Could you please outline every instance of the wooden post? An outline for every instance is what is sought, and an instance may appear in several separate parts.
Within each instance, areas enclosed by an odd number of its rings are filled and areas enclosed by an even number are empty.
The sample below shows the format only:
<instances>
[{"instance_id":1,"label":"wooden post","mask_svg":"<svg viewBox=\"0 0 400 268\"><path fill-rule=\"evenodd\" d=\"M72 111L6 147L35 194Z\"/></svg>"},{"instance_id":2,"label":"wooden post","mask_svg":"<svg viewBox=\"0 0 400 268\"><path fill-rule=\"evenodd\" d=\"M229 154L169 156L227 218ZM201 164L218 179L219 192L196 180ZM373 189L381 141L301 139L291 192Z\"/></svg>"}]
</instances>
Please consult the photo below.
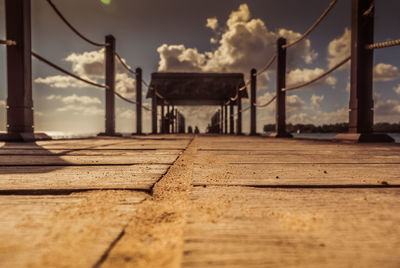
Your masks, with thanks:
<instances>
[{"instance_id":1,"label":"wooden post","mask_svg":"<svg viewBox=\"0 0 400 268\"><path fill-rule=\"evenodd\" d=\"M357 142L395 142L392 138L384 134L373 134L373 110L374 106L373 99L373 50L365 48L368 45L374 43L374 21L375 5L374 0L352 0L352 17L351 21L352 25L351 46L351 72L349 114L349 134L340 134L335 137L336 140L349 140Z\"/></svg>"},{"instance_id":2,"label":"wooden post","mask_svg":"<svg viewBox=\"0 0 400 268\"><path fill-rule=\"evenodd\" d=\"M114 93L115 89L115 38L111 35L107 35L105 39L106 44L107 44L105 52L105 81L108 88L104 91L106 91L105 95L106 99L106 124L105 135L109 135L111 136L115 135L115 97Z\"/></svg>"},{"instance_id":3,"label":"wooden post","mask_svg":"<svg viewBox=\"0 0 400 268\"><path fill-rule=\"evenodd\" d=\"M157 134L157 98L155 89L153 89L152 92L152 134Z\"/></svg>"},{"instance_id":4,"label":"wooden post","mask_svg":"<svg viewBox=\"0 0 400 268\"><path fill-rule=\"evenodd\" d=\"M256 103L256 86L257 78L256 73L257 73L256 69L253 68L250 73L251 81L251 87L250 106L250 135L256 135L256 108L254 104Z\"/></svg>"},{"instance_id":5,"label":"wooden post","mask_svg":"<svg viewBox=\"0 0 400 268\"><path fill-rule=\"evenodd\" d=\"M234 104L231 102L229 107L230 109L229 121L230 127L230 134L233 135L234 133Z\"/></svg>"},{"instance_id":6,"label":"wooden post","mask_svg":"<svg viewBox=\"0 0 400 268\"><path fill-rule=\"evenodd\" d=\"M179 113L177 108L175 111L175 132L176 134L179 133Z\"/></svg>"},{"instance_id":7,"label":"wooden post","mask_svg":"<svg viewBox=\"0 0 400 268\"><path fill-rule=\"evenodd\" d=\"M224 116L224 125L225 129L224 130L224 134L227 134L228 132L228 109L226 103L224 106L224 113L225 111Z\"/></svg>"},{"instance_id":8,"label":"wooden post","mask_svg":"<svg viewBox=\"0 0 400 268\"><path fill-rule=\"evenodd\" d=\"M220 134L223 134L224 124L225 119L224 118L224 107L225 106L221 105L220 114L221 121L220 122Z\"/></svg>"},{"instance_id":9,"label":"wooden post","mask_svg":"<svg viewBox=\"0 0 400 268\"><path fill-rule=\"evenodd\" d=\"M6 39L16 41L16 45L12 46L7 46L7 68L8 85L7 108L7 134L1 136L1 140L16 141L31 141L35 139L34 134L32 87L31 46L31 0L5 0L6 14Z\"/></svg>"},{"instance_id":10,"label":"wooden post","mask_svg":"<svg viewBox=\"0 0 400 268\"><path fill-rule=\"evenodd\" d=\"M240 92L238 93L237 104L238 115L237 122L237 135L241 135L242 133L242 103L241 94Z\"/></svg>"},{"instance_id":11,"label":"wooden post","mask_svg":"<svg viewBox=\"0 0 400 268\"><path fill-rule=\"evenodd\" d=\"M286 92L281 90L286 87L286 49L282 46L286 44L286 39L280 37L277 42L277 69L276 74L277 72L276 85L276 97L277 95L276 104L276 122L275 133L271 134L271 137L282 138L288 138L293 136L286 132Z\"/></svg>"},{"instance_id":12,"label":"wooden post","mask_svg":"<svg viewBox=\"0 0 400 268\"><path fill-rule=\"evenodd\" d=\"M136 118L136 134L141 135L142 133L142 69L137 67L136 72Z\"/></svg>"},{"instance_id":13,"label":"wooden post","mask_svg":"<svg viewBox=\"0 0 400 268\"><path fill-rule=\"evenodd\" d=\"M164 103L162 103L161 106L161 133L164 134L165 134L165 114Z\"/></svg>"},{"instance_id":14,"label":"wooden post","mask_svg":"<svg viewBox=\"0 0 400 268\"><path fill-rule=\"evenodd\" d=\"M176 107L172 106L171 116L172 122L171 120L172 126L172 128L171 133L174 134L175 132L175 108Z\"/></svg>"},{"instance_id":15,"label":"wooden post","mask_svg":"<svg viewBox=\"0 0 400 268\"><path fill-rule=\"evenodd\" d=\"M167 105L167 112L166 110L167 114L167 119L168 119L167 123L165 127L166 127L166 129L165 133L168 133L169 135L170 131L170 122L171 118L170 107L171 106Z\"/></svg>"}]
</instances>

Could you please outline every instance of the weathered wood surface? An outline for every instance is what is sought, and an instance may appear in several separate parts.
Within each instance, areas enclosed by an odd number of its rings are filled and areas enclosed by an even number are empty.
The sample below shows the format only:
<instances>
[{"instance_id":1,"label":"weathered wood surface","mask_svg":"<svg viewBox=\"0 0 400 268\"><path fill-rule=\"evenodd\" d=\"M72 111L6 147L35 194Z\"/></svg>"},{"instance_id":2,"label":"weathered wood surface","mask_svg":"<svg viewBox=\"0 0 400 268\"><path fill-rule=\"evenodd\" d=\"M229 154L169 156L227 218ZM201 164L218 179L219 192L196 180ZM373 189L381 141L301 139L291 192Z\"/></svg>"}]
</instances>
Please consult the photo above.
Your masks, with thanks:
<instances>
[{"instance_id":1,"label":"weathered wood surface","mask_svg":"<svg viewBox=\"0 0 400 268\"><path fill-rule=\"evenodd\" d=\"M177 158L188 144L189 140L186 136L176 136L164 137L145 136L130 138L99 138L75 140L67 140L45 141L30 144L14 143L6 143L0 144L0 193L34 190L40 191L55 190L79 190L102 189L130 189L149 190L156 181L166 172L168 168Z\"/></svg>"},{"instance_id":2,"label":"weathered wood surface","mask_svg":"<svg viewBox=\"0 0 400 268\"><path fill-rule=\"evenodd\" d=\"M191 209L186 222L183 267L400 267L400 216L396 211L400 204L400 145L360 144L342 144L327 142L240 137L203 137L198 140L198 152L196 157L194 170Z\"/></svg>"},{"instance_id":3,"label":"weathered wood surface","mask_svg":"<svg viewBox=\"0 0 400 268\"><path fill-rule=\"evenodd\" d=\"M0 161L7 164L0 167L0 267L116 267L286 267L400 267L400 214L396 212L400 204L400 145L344 144L312 141L269 139L257 137L201 136L192 141L190 136L172 136L123 138L102 138L77 140L40 142L35 146L24 144L4 144L0 151ZM148 162L132 164L129 160L142 157ZM58 159L46 166L45 157ZM25 158L36 158L31 166Z\"/></svg>"},{"instance_id":4,"label":"weathered wood surface","mask_svg":"<svg viewBox=\"0 0 400 268\"><path fill-rule=\"evenodd\" d=\"M400 245L400 214L396 212L400 204L400 189L260 189L241 187L196 187L192 192L192 209L186 224L183 267L394 267L400 267L399 251Z\"/></svg>"},{"instance_id":5,"label":"weathered wood surface","mask_svg":"<svg viewBox=\"0 0 400 268\"><path fill-rule=\"evenodd\" d=\"M194 185L243 185L266 186L294 186L353 185L378 186L387 183L392 186L400 185L400 146L395 145L363 144L340 144L329 142L297 140L279 140L262 138L232 137L221 139L204 137L199 142L199 148L195 168Z\"/></svg>"},{"instance_id":6,"label":"weathered wood surface","mask_svg":"<svg viewBox=\"0 0 400 268\"><path fill-rule=\"evenodd\" d=\"M101 258L113 242L121 233L134 215L137 207L148 196L142 193L119 191L100 191L96 192L80 193L58 196L51 195L45 196L0 196L0 267L93 267Z\"/></svg>"}]
</instances>

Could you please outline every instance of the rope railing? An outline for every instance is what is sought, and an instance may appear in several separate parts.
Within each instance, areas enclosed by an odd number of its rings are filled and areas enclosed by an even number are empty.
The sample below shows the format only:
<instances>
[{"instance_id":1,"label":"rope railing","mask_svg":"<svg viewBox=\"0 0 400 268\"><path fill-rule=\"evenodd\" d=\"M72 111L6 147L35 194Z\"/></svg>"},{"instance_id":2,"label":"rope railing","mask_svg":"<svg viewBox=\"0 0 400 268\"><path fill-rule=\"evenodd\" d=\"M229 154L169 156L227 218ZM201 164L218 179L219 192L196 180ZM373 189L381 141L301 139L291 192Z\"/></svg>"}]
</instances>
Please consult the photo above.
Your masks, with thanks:
<instances>
[{"instance_id":1,"label":"rope railing","mask_svg":"<svg viewBox=\"0 0 400 268\"><path fill-rule=\"evenodd\" d=\"M258 76L260 75L269 69L274 62L276 60L277 56L278 55L274 54L269 61L261 70L254 74L254 76Z\"/></svg>"},{"instance_id":2,"label":"rope railing","mask_svg":"<svg viewBox=\"0 0 400 268\"><path fill-rule=\"evenodd\" d=\"M120 99L132 104L136 105L138 103L134 101L127 98L126 98L119 93L115 91L114 90L114 94L120 98Z\"/></svg>"},{"instance_id":3,"label":"rope railing","mask_svg":"<svg viewBox=\"0 0 400 268\"><path fill-rule=\"evenodd\" d=\"M142 84L151 91L155 91L156 96L161 99L165 101L163 102L166 104L168 104L168 102L164 96L163 96L156 90L152 87L144 80L142 80Z\"/></svg>"},{"instance_id":4,"label":"rope railing","mask_svg":"<svg viewBox=\"0 0 400 268\"><path fill-rule=\"evenodd\" d=\"M16 41L10 40L0 40L0 44L8 46L13 46L17 44Z\"/></svg>"},{"instance_id":5,"label":"rope railing","mask_svg":"<svg viewBox=\"0 0 400 268\"><path fill-rule=\"evenodd\" d=\"M311 84L321 79L334 71L345 64L346 63L351 59L351 56L349 56L347 57L332 68L323 73L315 78L309 81L302 84L297 85L281 89L283 90L281 91L289 91L297 89L302 88Z\"/></svg>"},{"instance_id":6,"label":"rope railing","mask_svg":"<svg viewBox=\"0 0 400 268\"><path fill-rule=\"evenodd\" d=\"M289 48L295 45L305 39L321 22L328 14L338 1L339 0L333 0L327 8L322 14L316 21L301 37L294 41L288 44L284 45L283 44L283 48Z\"/></svg>"},{"instance_id":7,"label":"rope railing","mask_svg":"<svg viewBox=\"0 0 400 268\"><path fill-rule=\"evenodd\" d=\"M132 70L125 62L116 51L115 54L115 55L118 60L125 69L129 72L135 75L137 74L136 71Z\"/></svg>"},{"instance_id":8,"label":"rope railing","mask_svg":"<svg viewBox=\"0 0 400 268\"><path fill-rule=\"evenodd\" d=\"M275 94L271 100L266 103L261 105L257 105L256 103L253 103L254 106L258 108L264 108L270 105L277 97Z\"/></svg>"},{"instance_id":9,"label":"rope railing","mask_svg":"<svg viewBox=\"0 0 400 268\"><path fill-rule=\"evenodd\" d=\"M366 48L371 50L373 49L386 48L400 45L400 39L396 40L394 40L383 42L376 43L368 45L367 46Z\"/></svg>"},{"instance_id":10,"label":"rope railing","mask_svg":"<svg viewBox=\"0 0 400 268\"><path fill-rule=\"evenodd\" d=\"M249 110L250 110L251 106L251 105L246 108L240 110L241 113L243 113Z\"/></svg>"},{"instance_id":11,"label":"rope railing","mask_svg":"<svg viewBox=\"0 0 400 268\"><path fill-rule=\"evenodd\" d=\"M59 71L80 81L93 86L95 87L104 88L108 89L109 87L106 85L97 83L84 78L82 78L60 67L41 56L36 53L32 51L31 53L34 57L50 66Z\"/></svg>"},{"instance_id":12,"label":"rope railing","mask_svg":"<svg viewBox=\"0 0 400 268\"><path fill-rule=\"evenodd\" d=\"M82 34L74 27L72 25L59 10L54 4L51 0L47 0L48 3L52 8L55 12L66 25L77 35L82 39L91 44L95 46L103 47L108 45L103 43L98 43L93 41L86 37Z\"/></svg>"}]
</instances>

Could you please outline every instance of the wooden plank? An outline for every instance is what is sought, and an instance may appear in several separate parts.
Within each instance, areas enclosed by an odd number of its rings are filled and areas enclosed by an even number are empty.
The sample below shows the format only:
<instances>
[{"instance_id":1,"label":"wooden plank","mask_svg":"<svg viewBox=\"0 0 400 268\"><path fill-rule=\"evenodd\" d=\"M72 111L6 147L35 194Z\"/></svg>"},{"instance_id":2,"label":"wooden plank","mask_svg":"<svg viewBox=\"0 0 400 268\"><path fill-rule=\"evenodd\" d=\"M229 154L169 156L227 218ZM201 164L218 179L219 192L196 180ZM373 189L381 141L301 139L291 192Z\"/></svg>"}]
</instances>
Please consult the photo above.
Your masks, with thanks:
<instances>
[{"instance_id":1,"label":"wooden plank","mask_svg":"<svg viewBox=\"0 0 400 268\"><path fill-rule=\"evenodd\" d=\"M154 164L172 164L176 159L178 155L143 155L137 154L137 156L131 155L129 157L119 156L110 156L112 155L104 156L83 155L75 156L71 155L61 156L50 156L44 155L40 156L20 155L8 155L0 158L0 166L21 165L21 166L38 165L45 165L49 166L54 165L60 166L83 165L117 165Z\"/></svg>"},{"instance_id":2,"label":"wooden plank","mask_svg":"<svg viewBox=\"0 0 400 268\"><path fill-rule=\"evenodd\" d=\"M93 267L111 245L121 234L127 224L135 214L136 208L148 195L126 191L105 191L74 194L65 196L0 196L0 267Z\"/></svg>"},{"instance_id":3,"label":"wooden plank","mask_svg":"<svg viewBox=\"0 0 400 268\"><path fill-rule=\"evenodd\" d=\"M193 185L242 185L265 186L288 186L292 185L307 186L322 186L326 185L330 186L337 185L387 186L386 184L393 186L400 186L400 165L370 164L300 164L289 164L246 164L240 165L236 164L220 165L214 165L212 168L205 165L195 165Z\"/></svg>"},{"instance_id":4,"label":"wooden plank","mask_svg":"<svg viewBox=\"0 0 400 268\"><path fill-rule=\"evenodd\" d=\"M189 214L185 230L185 239L183 261L183 267L400 267L398 252L400 241L400 213L394 213L400 205L400 189L260 189L241 187L197 187L192 190L192 209Z\"/></svg>"},{"instance_id":5,"label":"wooden plank","mask_svg":"<svg viewBox=\"0 0 400 268\"><path fill-rule=\"evenodd\" d=\"M133 166L104 166L68 167L54 166L10 167L0 167L0 192L13 191L42 190L48 189L51 190L76 190L99 189L132 189L149 190L152 186L167 170L170 165L137 165Z\"/></svg>"}]
</instances>

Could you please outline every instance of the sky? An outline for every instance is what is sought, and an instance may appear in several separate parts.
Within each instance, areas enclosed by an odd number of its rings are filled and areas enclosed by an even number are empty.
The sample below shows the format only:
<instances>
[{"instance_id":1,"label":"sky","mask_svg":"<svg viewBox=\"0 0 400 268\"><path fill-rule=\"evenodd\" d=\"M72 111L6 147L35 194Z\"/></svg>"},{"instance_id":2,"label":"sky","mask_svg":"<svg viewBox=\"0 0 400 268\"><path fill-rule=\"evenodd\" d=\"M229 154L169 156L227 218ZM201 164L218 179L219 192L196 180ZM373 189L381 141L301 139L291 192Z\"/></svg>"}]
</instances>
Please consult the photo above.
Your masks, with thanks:
<instances>
[{"instance_id":1,"label":"sky","mask_svg":"<svg viewBox=\"0 0 400 268\"><path fill-rule=\"evenodd\" d=\"M145 0L52 0L68 20L86 36L97 42L103 42L106 35L115 35L117 51L131 68L142 67L145 81L150 81L150 73L158 71L243 72L247 80L251 68L261 69L275 52L276 38L283 37L294 41L311 26L332 0L251 0L247 1L225 0L205 0L199 1L177 0L167 1ZM84 85L33 59L33 89L36 131L56 131L96 133L104 130L104 90ZM104 69L104 52L80 39L63 24L45 0L33 0L32 5L32 49L57 64L81 76L103 83ZM319 27L302 42L288 50L287 85L295 85L313 78L349 55L351 0L340 0ZM317 125L348 121L349 85L349 64L319 82L300 91L289 92L287 96L287 123L312 123ZM375 49L374 65L374 80L375 122L400 122L400 48ZM400 0L386 0L376 2L375 42L400 38L398 34ZM119 132L135 132L135 106L116 99L116 127ZM177 107L185 116L188 125L197 125L204 131L214 112L220 107ZM6 47L0 46L0 132L6 129L5 102L7 93L6 68ZM270 70L258 77L257 103L266 103L275 93L275 65ZM116 87L118 92L129 98L135 98L135 79L117 65ZM263 125L274 123L274 104L266 108L257 110L257 130L261 133ZM0 39L5 39L5 13L4 0L0 0ZM144 112L144 131L150 132L150 113ZM249 132L249 111L243 114L243 131ZM250 104L244 99L243 108Z\"/></svg>"}]
</instances>

